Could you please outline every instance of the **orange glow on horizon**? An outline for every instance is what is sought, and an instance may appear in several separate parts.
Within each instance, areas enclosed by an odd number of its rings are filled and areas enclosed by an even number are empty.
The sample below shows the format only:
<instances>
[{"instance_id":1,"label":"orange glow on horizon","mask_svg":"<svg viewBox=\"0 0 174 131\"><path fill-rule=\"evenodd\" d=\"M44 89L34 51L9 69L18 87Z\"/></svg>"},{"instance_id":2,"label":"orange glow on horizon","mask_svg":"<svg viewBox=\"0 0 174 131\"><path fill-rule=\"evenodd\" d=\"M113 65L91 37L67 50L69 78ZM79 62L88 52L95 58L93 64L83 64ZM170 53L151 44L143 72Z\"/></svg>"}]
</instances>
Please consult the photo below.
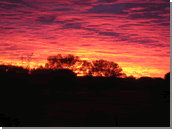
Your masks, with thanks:
<instances>
[{"instance_id":1,"label":"orange glow on horizon","mask_svg":"<svg viewBox=\"0 0 174 131\"><path fill-rule=\"evenodd\" d=\"M147 67L141 68L143 67L138 66L140 67L136 67L135 65L133 66L132 64L132 67L122 67L120 65L123 64L124 66L124 63L120 63L119 65L119 61L118 63L119 67L120 67L123 69L122 73L124 73L128 76L132 76L131 75L137 79L144 76L152 77L160 77L164 79L164 76L167 72L166 72L162 70L153 69L147 70ZM35 69L37 69L41 64L45 69L45 64L46 62L47 64L47 60L45 63L42 63L31 62L30 61L29 68L30 70ZM20 61L14 61L16 62L12 62L12 65L15 66L21 66L25 68L27 68L28 67L28 63L27 62L23 62L23 66ZM81 73L76 75L78 76L85 76L82 71L78 72L80 71L73 71L76 73L80 72L78 73ZM6 62L8 63L0 63L1 64L7 65L11 65L11 62L11 61ZM164 73L164 75L159 75L155 73L158 72L161 71L161 73ZM80 68L82 64L81 65L77 66L79 65L75 66L77 70L79 68ZM85 60L89 61L89 59L84 58L80 60ZM151 73L152 75L149 75L148 71L149 73L149 71L153 72ZM156 75L154 76L153 75L154 73ZM94 59L90 61L90 62L94 60ZM92 76L96 76L98 75L94 75ZM16 63L18 64L13 64L15 63ZM35 65L38 64L38 66ZM136 73L135 71L136 69ZM104 76L103 74L102 76ZM143 72L145 73L142 73Z\"/></svg>"}]
</instances>

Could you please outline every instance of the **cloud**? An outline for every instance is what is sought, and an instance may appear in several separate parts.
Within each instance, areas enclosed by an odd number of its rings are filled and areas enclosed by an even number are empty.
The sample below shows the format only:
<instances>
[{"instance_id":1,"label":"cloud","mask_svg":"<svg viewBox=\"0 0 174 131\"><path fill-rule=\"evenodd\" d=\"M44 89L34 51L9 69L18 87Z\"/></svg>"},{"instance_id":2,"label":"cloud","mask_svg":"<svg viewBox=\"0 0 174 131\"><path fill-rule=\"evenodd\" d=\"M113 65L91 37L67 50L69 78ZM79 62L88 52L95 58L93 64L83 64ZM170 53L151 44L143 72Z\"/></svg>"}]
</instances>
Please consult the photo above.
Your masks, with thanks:
<instances>
[{"instance_id":1,"label":"cloud","mask_svg":"<svg viewBox=\"0 0 174 131\"><path fill-rule=\"evenodd\" d=\"M123 11L125 8L125 4L115 4L111 5L105 5L107 6L100 5L92 6L94 7L90 9L86 12L82 12L85 13L93 13L102 14L103 13L114 14L118 13L123 14L127 14L127 12L123 12Z\"/></svg>"},{"instance_id":2,"label":"cloud","mask_svg":"<svg viewBox=\"0 0 174 131\"><path fill-rule=\"evenodd\" d=\"M34 13L30 11L18 10L20 11L16 11L24 14L29 14Z\"/></svg>"},{"instance_id":3,"label":"cloud","mask_svg":"<svg viewBox=\"0 0 174 131\"><path fill-rule=\"evenodd\" d=\"M50 42L50 44L57 44L57 42Z\"/></svg>"},{"instance_id":4,"label":"cloud","mask_svg":"<svg viewBox=\"0 0 174 131\"><path fill-rule=\"evenodd\" d=\"M163 57L170 57L170 54L154 54L151 56Z\"/></svg>"},{"instance_id":5,"label":"cloud","mask_svg":"<svg viewBox=\"0 0 174 131\"><path fill-rule=\"evenodd\" d=\"M81 23L67 23L61 27L64 29L70 29L68 28L80 29L81 27Z\"/></svg>"},{"instance_id":6,"label":"cloud","mask_svg":"<svg viewBox=\"0 0 174 131\"><path fill-rule=\"evenodd\" d=\"M39 17L34 21L39 22L41 22L45 24L49 24L53 23L56 18L56 16L52 16L48 15L49 16L43 16Z\"/></svg>"},{"instance_id":7,"label":"cloud","mask_svg":"<svg viewBox=\"0 0 174 131\"><path fill-rule=\"evenodd\" d=\"M58 8L51 10L52 11L68 11L72 9L69 8Z\"/></svg>"},{"instance_id":8,"label":"cloud","mask_svg":"<svg viewBox=\"0 0 174 131\"><path fill-rule=\"evenodd\" d=\"M74 5L90 5L94 2L97 0L82 0L84 1L80 0L71 0L70 3Z\"/></svg>"},{"instance_id":9,"label":"cloud","mask_svg":"<svg viewBox=\"0 0 174 131\"><path fill-rule=\"evenodd\" d=\"M22 0L0 0L0 2L4 2L15 3L26 3Z\"/></svg>"},{"instance_id":10,"label":"cloud","mask_svg":"<svg viewBox=\"0 0 174 131\"><path fill-rule=\"evenodd\" d=\"M24 6L29 6L27 3L22 0L0 0L0 8L3 7L1 8L7 9L20 8Z\"/></svg>"},{"instance_id":11,"label":"cloud","mask_svg":"<svg viewBox=\"0 0 174 131\"><path fill-rule=\"evenodd\" d=\"M114 3L169 3L169 0L111 0L113 4ZM105 4L105 2L102 3ZM103 1L105 0L100 0ZM107 1L108 0L106 0L106 1Z\"/></svg>"},{"instance_id":12,"label":"cloud","mask_svg":"<svg viewBox=\"0 0 174 131\"><path fill-rule=\"evenodd\" d=\"M145 44L159 42L157 41L150 40L150 38L148 39L149 38L145 39L139 38L140 39L135 40L137 39L131 39L130 41L130 38L128 42L134 42L140 44Z\"/></svg>"},{"instance_id":13,"label":"cloud","mask_svg":"<svg viewBox=\"0 0 174 131\"><path fill-rule=\"evenodd\" d=\"M116 53L112 52L100 51L94 51L100 53L113 54L121 54L119 53L118 53L114 52Z\"/></svg>"},{"instance_id":14,"label":"cloud","mask_svg":"<svg viewBox=\"0 0 174 131\"><path fill-rule=\"evenodd\" d=\"M55 37L43 37L45 38L41 38L44 39L55 40L57 38Z\"/></svg>"},{"instance_id":15,"label":"cloud","mask_svg":"<svg viewBox=\"0 0 174 131\"><path fill-rule=\"evenodd\" d=\"M147 18L147 19L152 18L162 18L162 19L166 17L160 16L158 15L161 14L165 14L170 12L171 11L165 8L170 6L170 3L160 3L162 4L150 3L136 4L132 4L132 3L130 4L125 4L125 7L128 8L129 12L129 14L128 18L132 19L136 19Z\"/></svg>"},{"instance_id":16,"label":"cloud","mask_svg":"<svg viewBox=\"0 0 174 131\"><path fill-rule=\"evenodd\" d=\"M170 23L161 23L158 25L166 26L170 26Z\"/></svg>"},{"instance_id":17,"label":"cloud","mask_svg":"<svg viewBox=\"0 0 174 131\"><path fill-rule=\"evenodd\" d=\"M0 1L0 8L3 8L7 10L14 8L18 8L23 6L15 4L7 3L1 3Z\"/></svg>"},{"instance_id":18,"label":"cloud","mask_svg":"<svg viewBox=\"0 0 174 131\"><path fill-rule=\"evenodd\" d=\"M5 48L5 50L17 50L17 45L15 45Z\"/></svg>"},{"instance_id":19,"label":"cloud","mask_svg":"<svg viewBox=\"0 0 174 131\"><path fill-rule=\"evenodd\" d=\"M111 32L99 32L99 35L112 36L118 37L119 35L119 33Z\"/></svg>"},{"instance_id":20,"label":"cloud","mask_svg":"<svg viewBox=\"0 0 174 131\"><path fill-rule=\"evenodd\" d=\"M90 44L83 44L80 46L93 46Z\"/></svg>"},{"instance_id":21,"label":"cloud","mask_svg":"<svg viewBox=\"0 0 174 131\"><path fill-rule=\"evenodd\" d=\"M5 27L2 29L9 29L7 30L15 29L17 28L9 27Z\"/></svg>"},{"instance_id":22,"label":"cloud","mask_svg":"<svg viewBox=\"0 0 174 131\"><path fill-rule=\"evenodd\" d=\"M65 23L65 21L61 21L55 20L54 23L63 24Z\"/></svg>"}]
</instances>

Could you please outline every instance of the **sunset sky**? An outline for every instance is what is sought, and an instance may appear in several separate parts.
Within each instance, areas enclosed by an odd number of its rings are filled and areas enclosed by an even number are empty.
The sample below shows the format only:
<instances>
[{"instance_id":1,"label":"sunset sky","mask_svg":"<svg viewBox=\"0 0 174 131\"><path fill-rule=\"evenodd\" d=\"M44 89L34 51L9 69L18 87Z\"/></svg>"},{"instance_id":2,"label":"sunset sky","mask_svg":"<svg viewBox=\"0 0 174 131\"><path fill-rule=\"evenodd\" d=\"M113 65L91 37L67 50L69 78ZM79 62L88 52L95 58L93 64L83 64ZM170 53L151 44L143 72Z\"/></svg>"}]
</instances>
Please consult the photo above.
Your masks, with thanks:
<instances>
[{"instance_id":1,"label":"sunset sky","mask_svg":"<svg viewBox=\"0 0 174 131\"><path fill-rule=\"evenodd\" d=\"M23 61L19 58L23 55L26 59L28 53L29 54L33 53L31 64L31 68L36 64L34 59L38 60L40 65L45 65L48 56L52 55L63 54L61 55L71 54L78 56L83 60L92 61L102 59L116 62L124 70L122 71L128 75L126 76L132 75L135 77L147 76L154 77L160 77L164 78L164 75L170 71L170 0L0 0L0 63L11 63L11 59L13 64L21 65Z\"/></svg>"}]
</instances>

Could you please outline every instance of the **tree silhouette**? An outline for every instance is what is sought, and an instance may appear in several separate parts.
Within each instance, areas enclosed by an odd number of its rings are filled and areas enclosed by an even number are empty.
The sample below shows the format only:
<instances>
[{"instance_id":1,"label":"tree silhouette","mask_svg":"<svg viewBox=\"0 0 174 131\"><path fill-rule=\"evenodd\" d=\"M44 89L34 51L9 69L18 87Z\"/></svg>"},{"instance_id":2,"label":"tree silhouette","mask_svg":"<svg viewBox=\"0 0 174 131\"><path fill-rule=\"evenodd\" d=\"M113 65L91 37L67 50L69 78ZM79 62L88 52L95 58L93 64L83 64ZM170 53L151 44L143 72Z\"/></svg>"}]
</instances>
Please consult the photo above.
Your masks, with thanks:
<instances>
[{"instance_id":1,"label":"tree silhouette","mask_svg":"<svg viewBox=\"0 0 174 131\"><path fill-rule=\"evenodd\" d=\"M74 57L76 56L70 54L66 56L61 56L63 55L59 54L56 56L49 56L47 59L48 63L45 64L45 68L50 69L56 69L54 70L60 69L64 69L66 68L75 71L82 72L84 75L89 76L103 76L107 77L111 76L118 77L126 77L126 75L125 73L121 73L122 71L122 70L118 65L118 64L111 61L103 60L104 59L97 60L90 62L89 62L86 60L81 60L78 56ZM77 66L77 61L81 66L80 68L76 68Z\"/></svg>"},{"instance_id":2,"label":"tree silhouette","mask_svg":"<svg viewBox=\"0 0 174 131\"><path fill-rule=\"evenodd\" d=\"M102 76L102 74L107 77L112 76L119 77L127 75L125 73L121 73L122 71L122 69L117 65L119 64L112 62L114 61L109 61L101 59L99 60L92 61L92 65L93 65L91 73L92 72L96 72L98 76Z\"/></svg>"},{"instance_id":3,"label":"tree silhouette","mask_svg":"<svg viewBox=\"0 0 174 131\"><path fill-rule=\"evenodd\" d=\"M22 54L21 58L22 62L22 67L23 65L23 60L24 58Z\"/></svg>"},{"instance_id":4,"label":"tree silhouette","mask_svg":"<svg viewBox=\"0 0 174 131\"><path fill-rule=\"evenodd\" d=\"M165 80L168 80L166 79L170 80L170 73L169 71L166 75L165 73Z\"/></svg>"},{"instance_id":5,"label":"tree silhouette","mask_svg":"<svg viewBox=\"0 0 174 131\"><path fill-rule=\"evenodd\" d=\"M83 74L85 74L87 76L92 76L93 72L92 74L92 67L93 67L92 63L87 61L88 60L81 60L80 62L81 66L78 70L79 72L83 72Z\"/></svg>"},{"instance_id":6,"label":"tree silhouette","mask_svg":"<svg viewBox=\"0 0 174 131\"><path fill-rule=\"evenodd\" d=\"M39 63L37 59L35 59L36 63L34 67L34 68L37 67L38 69L38 63Z\"/></svg>"},{"instance_id":7,"label":"tree silhouette","mask_svg":"<svg viewBox=\"0 0 174 131\"><path fill-rule=\"evenodd\" d=\"M76 57L70 54L66 56L61 56L63 55L59 54L56 56L49 56L47 59L48 63L45 64L46 69L47 68L56 69L61 69L66 68L73 69L73 67L77 61L80 61L80 59L77 55Z\"/></svg>"},{"instance_id":8,"label":"tree silhouette","mask_svg":"<svg viewBox=\"0 0 174 131\"><path fill-rule=\"evenodd\" d=\"M29 66L31 59L32 54L33 56L33 51L30 56L28 53L27 58L28 65L27 67L29 70Z\"/></svg>"},{"instance_id":9,"label":"tree silhouette","mask_svg":"<svg viewBox=\"0 0 174 131\"><path fill-rule=\"evenodd\" d=\"M57 68L62 68L62 66L59 59L57 58L55 57L57 56L49 56L47 59L48 63L45 64L46 69L47 68L52 68L50 69ZM58 55L59 55L59 54L58 53ZM61 59L61 58L60 57L60 59Z\"/></svg>"},{"instance_id":10,"label":"tree silhouette","mask_svg":"<svg viewBox=\"0 0 174 131\"><path fill-rule=\"evenodd\" d=\"M169 71L166 75L165 73L165 86L166 84L165 89L166 91L170 91L170 73Z\"/></svg>"},{"instance_id":11,"label":"tree silhouette","mask_svg":"<svg viewBox=\"0 0 174 131\"><path fill-rule=\"evenodd\" d=\"M99 59L101 60L97 60L95 61L89 62L85 60L80 61L82 62L82 66L80 67L79 71L82 71L84 75L85 74L87 76L103 76L108 77L112 76L117 77L126 77L126 74L125 73L121 73L122 69L118 66L118 64L111 61L106 61L108 60Z\"/></svg>"}]
</instances>

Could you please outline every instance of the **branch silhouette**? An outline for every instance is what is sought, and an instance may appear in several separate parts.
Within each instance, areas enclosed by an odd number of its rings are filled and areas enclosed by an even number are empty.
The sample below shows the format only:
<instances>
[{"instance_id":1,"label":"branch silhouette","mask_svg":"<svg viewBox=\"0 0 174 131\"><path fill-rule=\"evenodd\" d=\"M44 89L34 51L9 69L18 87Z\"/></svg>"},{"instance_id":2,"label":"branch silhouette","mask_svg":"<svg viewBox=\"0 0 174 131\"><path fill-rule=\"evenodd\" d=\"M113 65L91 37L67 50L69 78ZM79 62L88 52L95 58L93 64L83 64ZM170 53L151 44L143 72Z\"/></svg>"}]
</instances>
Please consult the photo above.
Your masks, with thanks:
<instances>
[{"instance_id":1,"label":"branch silhouette","mask_svg":"<svg viewBox=\"0 0 174 131\"><path fill-rule=\"evenodd\" d=\"M115 63L112 61L102 60L104 59L97 60L90 62L89 62L86 60L82 60L77 56L72 55L70 54L66 56L61 56L63 55L59 54L56 56L49 56L47 59L48 63L45 64L45 67L48 69L55 69L53 70L68 68L66 69L70 69L74 71L78 71L78 73L82 72L84 75L89 76L102 76L107 77L111 76L118 77L126 77L126 74L124 73L122 73L122 68L119 67L117 63ZM77 63L78 62L79 62L81 66L80 68L76 68L75 66Z\"/></svg>"}]
</instances>

